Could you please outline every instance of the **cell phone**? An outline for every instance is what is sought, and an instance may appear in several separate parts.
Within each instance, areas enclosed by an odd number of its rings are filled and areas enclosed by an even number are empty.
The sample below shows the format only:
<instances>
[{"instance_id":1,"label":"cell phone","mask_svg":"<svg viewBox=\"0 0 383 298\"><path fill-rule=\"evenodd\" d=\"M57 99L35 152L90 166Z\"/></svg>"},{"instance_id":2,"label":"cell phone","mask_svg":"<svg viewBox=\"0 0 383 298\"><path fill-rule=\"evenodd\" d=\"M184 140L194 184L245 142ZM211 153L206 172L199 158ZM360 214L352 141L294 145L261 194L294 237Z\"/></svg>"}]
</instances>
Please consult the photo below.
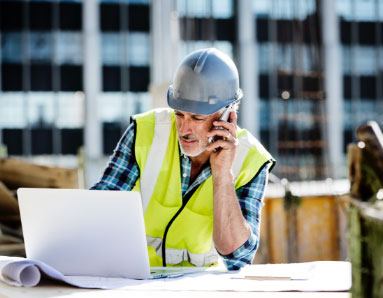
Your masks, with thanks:
<instances>
[{"instance_id":1,"label":"cell phone","mask_svg":"<svg viewBox=\"0 0 383 298\"><path fill-rule=\"evenodd\" d=\"M229 105L224 111L218 120L228 121L229 119L230 113L232 110L232 105ZM209 139L209 143L212 143L219 139L223 139L221 138L223 137L215 135L217 136L210 137ZM215 129L225 129L222 127L215 127Z\"/></svg>"}]
</instances>

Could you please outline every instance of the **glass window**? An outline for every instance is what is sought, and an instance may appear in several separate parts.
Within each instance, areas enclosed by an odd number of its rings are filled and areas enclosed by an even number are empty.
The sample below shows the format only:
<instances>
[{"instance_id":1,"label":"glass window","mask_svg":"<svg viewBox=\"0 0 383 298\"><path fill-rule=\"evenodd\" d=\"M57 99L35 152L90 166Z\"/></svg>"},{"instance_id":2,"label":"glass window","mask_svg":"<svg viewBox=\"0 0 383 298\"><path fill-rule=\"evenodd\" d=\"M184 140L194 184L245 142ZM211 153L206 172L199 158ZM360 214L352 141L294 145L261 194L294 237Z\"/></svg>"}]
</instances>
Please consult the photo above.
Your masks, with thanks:
<instances>
[{"instance_id":1,"label":"glass window","mask_svg":"<svg viewBox=\"0 0 383 298\"><path fill-rule=\"evenodd\" d=\"M379 52L379 70L382 71L383 71L383 47L378 47L377 49Z\"/></svg>"},{"instance_id":2,"label":"glass window","mask_svg":"<svg viewBox=\"0 0 383 298\"><path fill-rule=\"evenodd\" d=\"M269 43L259 43L258 46L258 63L259 71L263 73L268 73L271 67L270 62L270 51L272 47L273 46Z\"/></svg>"},{"instance_id":3,"label":"glass window","mask_svg":"<svg viewBox=\"0 0 383 298\"><path fill-rule=\"evenodd\" d=\"M123 100L122 92L109 92L107 93L102 93L99 98L99 105L98 109L100 117L100 122L118 122L122 120L122 114L124 109L128 109L130 105L125 106L122 104Z\"/></svg>"},{"instance_id":4,"label":"glass window","mask_svg":"<svg viewBox=\"0 0 383 298\"><path fill-rule=\"evenodd\" d=\"M36 127L52 126L54 122L55 117L54 110L55 110L54 105L55 102L54 93L48 92L30 92L26 94L28 102L28 117L30 125Z\"/></svg>"},{"instance_id":5,"label":"glass window","mask_svg":"<svg viewBox=\"0 0 383 298\"><path fill-rule=\"evenodd\" d=\"M136 4L148 5L150 0L98 0L102 3L121 3Z\"/></svg>"},{"instance_id":6,"label":"glass window","mask_svg":"<svg viewBox=\"0 0 383 298\"><path fill-rule=\"evenodd\" d=\"M308 130L312 129L314 124L314 120L312 111L313 107L313 102L309 100L300 100L298 103L298 112L295 117L299 120L298 127L303 130Z\"/></svg>"},{"instance_id":7,"label":"glass window","mask_svg":"<svg viewBox=\"0 0 383 298\"><path fill-rule=\"evenodd\" d=\"M315 0L283 0L267 1L263 0L263 1L254 0L256 5L255 10L256 14L260 15L263 14L269 14L271 9L275 13L272 15L278 19L305 19L309 15L314 13L316 9L316 4Z\"/></svg>"},{"instance_id":8,"label":"glass window","mask_svg":"<svg viewBox=\"0 0 383 298\"><path fill-rule=\"evenodd\" d=\"M79 32L72 32L68 31L64 32L62 31L57 34L57 64L74 64L78 65L82 64L83 58L83 47L82 34Z\"/></svg>"},{"instance_id":9,"label":"glass window","mask_svg":"<svg viewBox=\"0 0 383 298\"><path fill-rule=\"evenodd\" d=\"M303 45L301 51L302 49L302 57L303 61L302 66L304 71L312 71L314 70L315 62L316 62L315 59L319 59L316 57L318 57L317 48L312 46L307 45Z\"/></svg>"},{"instance_id":10,"label":"glass window","mask_svg":"<svg viewBox=\"0 0 383 298\"><path fill-rule=\"evenodd\" d=\"M377 65L377 58L375 48L371 46L359 46L354 48L354 57L355 69L356 73L366 75L371 74L375 74Z\"/></svg>"},{"instance_id":11,"label":"glass window","mask_svg":"<svg viewBox=\"0 0 383 298\"><path fill-rule=\"evenodd\" d=\"M58 101L58 113L57 117L56 122L57 127L62 128L80 128L84 126L84 93L80 91L75 92L60 92L57 97Z\"/></svg>"},{"instance_id":12,"label":"glass window","mask_svg":"<svg viewBox=\"0 0 383 298\"><path fill-rule=\"evenodd\" d=\"M357 110L359 113L359 119L361 122L362 123L366 123L367 121L376 120L377 120L378 116L376 112L377 108L376 105L376 101L372 99L370 99L364 100L366 99L359 101L359 107Z\"/></svg>"},{"instance_id":13,"label":"glass window","mask_svg":"<svg viewBox=\"0 0 383 298\"><path fill-rule=\"evenodd\" d=\"M298 16L297 14L298 19L304 19L309 15L313 14L316 10L316 1L314 0L298 0L298 3L297 1L296 5L298 12Z\"/></svg>"},{"instance_id":14,"label":"glass window","mask_svg":"<svg viewBox=\"0 0 383 298\"><path fill-rule=\"evenodd\" d=\"M376 19L376 13L375 9L376 9L375 5L377 1L375 0L354 0L355 2L355 19L361 21L372 21Z\"/></svg>"},{"instance_id":15,"label":"glass window","mask_svg":"<svg viewBox=\"0 0 383 298\"><path fill-rule=\"evenodd\" d=\"M353 129L353 128L351 124L353 119L352 119L351 102L350 100L345 100L343 103L343 107L344 113L343 117L344 127L345 130L349 130Z\"/></svg>"},{"instance_id":16,"label":"glass window","mask_svg":"<svg viewBox=\"0 0 383 298\"><path fill-rule=\"evenodd\" d=\"M292 49L291 44L278 44L277 49L277 67L282 70L291 70L292 68Z\"/></svg>"},{"instance_id":17,"label":"glass window","mask_svg":"<svg viewBox=\"0 0 383 298\"><path fill-rule=\"evenodd\" d=\"M2 34L2 40L1 44L2 48L1 50L2 54L2 58L4 62L6 62L21 63L22 59L22 34L20 33L6 33Z\"/></svg>"},{"instance_id":18,"label":"glass window","mask_svg":"<svg viewBox=\"0 0 383 298\"><path fill-rule=\"evenodd\" d=\"M336 0L336 10L339 15L340 16L346 20L351 20L353 19L352 8L352 1L355 1L353 0Z\"/></svg>"},{"instance_id":19,"label":"glass window","mask_svg":"<svg viewBox=\"0 0 383 298\"><path fill-rule=\"evenodd\" d=\"M253 0L253 11L255 15L260 16L269 16L271 13L271 9L272 1L268 0Z\"/></svg>"},{"instance_id":20,"label":"glass window","mask_svg":"<svg viewBox=\"0 0 383 298\"><path fill-rule=\"evenodd\" d=\"M346 74L351 74L352 69L351 54L351 48L348 46L342 46L342 55L343 73Z\"/></svg>"},{"instance_id":21,"label":"glass window","mask_svg":"<svg viewBox=\"0 0 383 298\"><path fill-rule=\"evenodd\" d=\"M130 117L133 115L147 111L152 108L151 97L149 93L145 92L130 92L126 93L116 92L110 92L106 93L103 93L100 95L99 104L100 122L110 122L129 121Z\"/></svg>"},{"instance_id":22,"label":"glass window","mask_svg":"<svg viewBox=\"0 0 383 298\"><path fill-rule=\"evenodd\" d=\"M1 94L0 99L0 127L5 128L22 128L26 126L26 117L24 117L25 101L25 93L21 92L7 92Z\"/></svg>"},{"instance_id":23,"label":"glass window","mask_svg":"<svg viewBox=\"0 0 383 298\"><path fill-rule=\"evenodd\" d=\"M274 16L278 19L293 19L295 15L294 10L294 0L274 0L273 3L273 9L275 13Z\"/></svg>"},{"instance_id":24,"label":"glass window","mask_svg":"<svg viewBox=\"0 0 383 298\"><path fill-rule=\"evenodd\" d=\"M138 4L147 5L149 4L149 0L128 0L126 1L130 4Z\"/></svg>"},{"instance_id":25,"label":"glass window","mask_svg":"<svg viewBox=\"0 0 383 298\"><path fill-rule=\"evenodd\" d=\"M28 44L28 48L29 58L33 61L50 61L52 58L52 34L48 32L31 32L29 35Z\"/></svg>"},{"instance_id":26,"label":"glass window","mask_svg":"<svg viewBox=\"0 0 383 298\"><path fill-rule=\"evenodd\" d=\"M267 100L262 99L258 102L260 102L259 111L259 116L258 118L260 122L260 128L261 130L265 130L269 129L270 121L270 116L269 112L270 110L269 105L269 101Z\"/></svg>"},{"instance_id":27,"label":"glass window","mask_svg":"<svg viewBox=\"0 0 383 298\"><path fill-rule=\"evenodd\" d=\"M121 56L120 45L120 34L118 33L102 33L101 38L102 65L119 65L120 63Z\"/></svg>"},{"instance_id":28,"label":"glass window","mask_svg":"<svg viewBox=\"0 0 383 298\"><path fill-rule=\"evenodd\" d=\"M233 0L212 0L213 2L213 16L216 18L231 18L233 15Z\"/></svg>"},{"instance_id":29,"label":"glass window","mask_svg":"<svg viewBox=\"0 0 383 298\"><path fill-rule=\"evenodd\" d=\"M186 17L184 16L192 17L205 18L210 16L211 12L211 2L212 0L207 1L205 0L195 0L191 1L185 0L178 0L177 5L180 17Z\"/></svg>"},{"instance_id":30,"label":"glass window","mask_svg":"<svg viewBox=\"0 0 383 298\"><path fill-rule=\"evenodd\" d=\"M150 64L150 41L149 34L145 33L137 32L131 32L127 37L128 63L133 66L146 66Z\"/></svg>"}]
</instances>

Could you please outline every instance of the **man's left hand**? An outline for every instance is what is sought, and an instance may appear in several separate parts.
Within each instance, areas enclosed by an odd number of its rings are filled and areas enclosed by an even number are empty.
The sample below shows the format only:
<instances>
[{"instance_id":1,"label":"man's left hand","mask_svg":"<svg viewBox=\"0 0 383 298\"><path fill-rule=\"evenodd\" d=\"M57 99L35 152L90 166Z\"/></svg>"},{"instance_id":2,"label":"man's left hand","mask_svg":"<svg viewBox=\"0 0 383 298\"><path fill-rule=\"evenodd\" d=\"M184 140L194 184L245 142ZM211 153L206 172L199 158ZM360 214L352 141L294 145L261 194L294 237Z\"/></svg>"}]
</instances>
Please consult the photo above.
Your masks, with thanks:
<instances>
[{"instance_id":1,"label":"man's left hand","mask_svg":"<svg viewBox=\"0 0 383 298\"><path fill-rule=\"evenodd\" d=\"M207 150L211 151L210 160L210 164L212 169L212 173L213 177L219 174L225 174L230 173L236 153L236 150L239 144L239 142L236 136L237 124L237 116L235 111L230 112L229 122L220 120L214 121L213 125L216 127L220 127L223 129L213 129L208 133L207 137L220 136L221 138L212 143L207 146Z\"/></svg>"}]
</instances>

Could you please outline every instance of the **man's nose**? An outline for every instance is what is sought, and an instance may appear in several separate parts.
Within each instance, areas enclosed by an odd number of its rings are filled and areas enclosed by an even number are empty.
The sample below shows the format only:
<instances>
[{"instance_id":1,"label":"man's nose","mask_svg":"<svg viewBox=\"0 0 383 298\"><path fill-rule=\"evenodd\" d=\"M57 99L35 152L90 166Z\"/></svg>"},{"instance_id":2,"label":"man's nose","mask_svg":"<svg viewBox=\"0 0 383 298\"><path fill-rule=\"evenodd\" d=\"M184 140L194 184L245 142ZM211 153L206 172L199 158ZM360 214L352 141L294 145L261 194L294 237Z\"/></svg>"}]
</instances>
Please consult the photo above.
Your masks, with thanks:
<instances>
[{"instance_id":1,"label":"man's nose","mask_svg":"<svg viewBox=\"0 0 383 298\"><path fill-rule=\"evenodd\" d=\"M189 119L183 119L180 123L179 131L181 135L186 135L192 133L192 129L191 122Z\"/></svg>"}]
</instances>

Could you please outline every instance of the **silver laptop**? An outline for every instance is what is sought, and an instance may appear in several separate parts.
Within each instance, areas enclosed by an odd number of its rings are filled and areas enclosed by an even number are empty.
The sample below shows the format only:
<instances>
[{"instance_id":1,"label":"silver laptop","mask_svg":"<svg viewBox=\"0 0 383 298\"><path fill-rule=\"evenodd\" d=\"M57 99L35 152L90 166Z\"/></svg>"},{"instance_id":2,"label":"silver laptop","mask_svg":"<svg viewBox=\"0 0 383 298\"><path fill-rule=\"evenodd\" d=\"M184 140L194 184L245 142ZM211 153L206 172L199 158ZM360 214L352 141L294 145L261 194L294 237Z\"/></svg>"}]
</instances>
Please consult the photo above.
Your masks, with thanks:
<instances>
[{"instance_id":1,"label":"silver laptop","mask_svg":"<svg viewBox=\"0 0 383 298\"><path fill-rule=\"evenodd\" d=\"M138 279L150 279L150 270L141 200L139 192L117 191L105 191L70 189L41 189L21 188L17 191L27 258L38 260L47 264L64 274L70 276L85 276L118 277Z\"/></svg>"}]
</instances>

